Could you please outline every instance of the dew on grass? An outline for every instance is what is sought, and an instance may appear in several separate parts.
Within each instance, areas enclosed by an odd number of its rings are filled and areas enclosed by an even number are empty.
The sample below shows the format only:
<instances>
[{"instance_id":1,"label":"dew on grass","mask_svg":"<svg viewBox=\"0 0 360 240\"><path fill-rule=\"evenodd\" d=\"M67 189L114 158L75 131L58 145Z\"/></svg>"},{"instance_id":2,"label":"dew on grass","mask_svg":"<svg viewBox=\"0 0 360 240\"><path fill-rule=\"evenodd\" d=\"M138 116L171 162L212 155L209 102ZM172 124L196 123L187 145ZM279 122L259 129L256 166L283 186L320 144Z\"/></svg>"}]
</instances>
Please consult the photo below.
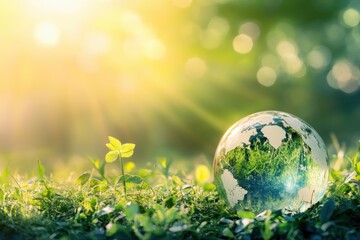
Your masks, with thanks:
<instances>
[{"instance_id":1,"label":"dew on grass","mask_svg":"<svg viewBox=\"0 0 360 240\"><path fill-rule=\"evenodd\" d=\"M294 213L303 212L322 198L328 185L329 168L328 157L325 145L318 133L304 121L292 115L286 113L273 111L267 111L253 114L238 121L225 133L219 144L215 154L214 165L215 183L220 194L230 206L238 210L249 210L257 213L267 210L282 210L288 213Z\"/></svg>"}]
</instances>

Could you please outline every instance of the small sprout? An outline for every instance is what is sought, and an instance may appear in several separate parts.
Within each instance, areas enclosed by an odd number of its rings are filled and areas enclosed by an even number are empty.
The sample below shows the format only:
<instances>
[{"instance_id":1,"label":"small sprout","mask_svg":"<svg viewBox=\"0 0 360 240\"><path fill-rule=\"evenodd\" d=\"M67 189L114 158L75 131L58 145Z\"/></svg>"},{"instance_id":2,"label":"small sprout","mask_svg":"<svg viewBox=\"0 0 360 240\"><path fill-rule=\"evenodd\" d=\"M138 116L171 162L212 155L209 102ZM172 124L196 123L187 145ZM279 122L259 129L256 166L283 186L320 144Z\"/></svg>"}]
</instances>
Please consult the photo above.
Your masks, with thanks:
<instances>
[{"instance_id":1,"label":"small sprout","mask_svg":"<svg viewBox=\"0 0 360 240\"><path fill-rule=\"evenodd\" d=\"M122 176L125 176L124 170L123 158L127 158L132 156L134 151L135 145L136 144L131 143L127 143L123 144L117 139L113 137L109 136L109 143L106 144L109 150L105 157L106 162L113 162L119 159L122 173ZM126 192L126 184L125 177L124 177L122 183L123 181L124 192L126 198Z\"/></svg>"},{"instance_id":2,"label":"small sprout","mask_svg":"<svg viewBox=\"0 0 360 240\"><path fill-rule=\"evenodd\" d=\"M117 160L118 156L121 160L121 158L127 158L132 156L134 151L135 145L136 144L129 143L121 144L121 142L117 139L113 137L110 136L108 137L110 142L106 144L106 145L110 151L106 154L105 158L107 162L112 162L116 160Z\"/></svg>"},{"instance_id":3,"label":"small sprout","mask_svg":"<svg viewBox=\"0 0 360 240\"><path fill-rule=\"evenodd\" d=\"M46 195L47 193L48 197L52 191L48 186L45 180L44 179L45 169L43 165L42 165L40 160L38 160L38 174L40 182L43 184L47 191Z\"/></svg>"},{"instance_id":4,"label":"small sprout","mask_svg":"<svg viewBox=\"0 0 360 240\"><path fill-rule=\"evenodd\" d=\"M105 176L105 166L106 162L102 161L98 160L100 159L96 159L94 160L90 160L92 164L97 171L100 175L102 180L104 180L108 182L107 178Z\"/></svg>"},{"instance_id":5,"label":"small sprout","mask_svg":"<svg viewBox=\"0 0 360 240\"><path fill-rule=\"evenodd\" d=\"M43 165L42 165L40 160L38 160L38 175L40 180L43 181L44 177L45 169Z\"/></svg>"},{"instance_id":6,"label":"small sprout","mask_svg":"<svg viewBox=\"0 0 360 240\"><path fill-rule=\"evenodd\" d=\"M163 175L167 178L166 179L168 178L170 174L169 171L170 171L171 161L170 161L165 158L161 158L157 160L158 164L158 166Z\"/></svg>"}]
</instances>

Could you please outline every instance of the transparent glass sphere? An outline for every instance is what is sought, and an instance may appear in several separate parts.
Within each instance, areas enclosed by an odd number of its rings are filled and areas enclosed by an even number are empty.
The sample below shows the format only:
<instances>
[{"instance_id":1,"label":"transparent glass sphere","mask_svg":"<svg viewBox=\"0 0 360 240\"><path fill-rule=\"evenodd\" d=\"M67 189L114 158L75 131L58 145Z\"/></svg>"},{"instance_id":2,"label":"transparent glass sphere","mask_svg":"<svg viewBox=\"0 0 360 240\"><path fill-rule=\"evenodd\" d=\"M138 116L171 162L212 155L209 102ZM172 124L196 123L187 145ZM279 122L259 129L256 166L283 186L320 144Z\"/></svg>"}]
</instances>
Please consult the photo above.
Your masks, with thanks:
<instances>
[{"instance_id":1,"label":"transparent glass sphere","mask_svg":"<svg viewBox=\"0 0 360 240\"><path fill-rule=\"evenodd\" d=\"M214 162L214 179L219 193L228 203L232 207L238 210L248 210L259 213L265 210L282 210L288 213L303 212L321 199L327 187L329 172L329 162L324 142L316 131L305 122L297 117L283 112L267 111L253 114L240 120L230 127L221 140L216 150Z\"/></svg>"}]
</instances>

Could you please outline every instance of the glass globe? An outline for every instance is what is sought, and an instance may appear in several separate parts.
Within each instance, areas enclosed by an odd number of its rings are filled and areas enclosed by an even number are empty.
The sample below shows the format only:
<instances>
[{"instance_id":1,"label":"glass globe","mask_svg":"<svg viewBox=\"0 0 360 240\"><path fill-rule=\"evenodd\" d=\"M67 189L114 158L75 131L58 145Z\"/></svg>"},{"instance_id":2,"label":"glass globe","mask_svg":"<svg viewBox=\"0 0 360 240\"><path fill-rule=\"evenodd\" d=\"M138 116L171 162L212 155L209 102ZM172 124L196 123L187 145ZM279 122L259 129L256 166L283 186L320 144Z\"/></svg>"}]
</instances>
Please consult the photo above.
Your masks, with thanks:
<instances>
[{"instance_id":1,"label":"glass globe","mask_svg":"<svg viewBox=\"0 0 360 240\"><path fill-rule=\"evenodd\" d=\"M297 117L283 112L267 111L253 114L242 119L229 128L222 138L216 150L214 161L214 177L217 188L221 197L225 199L229 205L237 210L248 210L259 213L265 210L282 210L288 213L294 213L303 212L321 199L327 187L329 172L329 164L325 144L317 132L305 122Z\"/></svg>"}]
</instances>

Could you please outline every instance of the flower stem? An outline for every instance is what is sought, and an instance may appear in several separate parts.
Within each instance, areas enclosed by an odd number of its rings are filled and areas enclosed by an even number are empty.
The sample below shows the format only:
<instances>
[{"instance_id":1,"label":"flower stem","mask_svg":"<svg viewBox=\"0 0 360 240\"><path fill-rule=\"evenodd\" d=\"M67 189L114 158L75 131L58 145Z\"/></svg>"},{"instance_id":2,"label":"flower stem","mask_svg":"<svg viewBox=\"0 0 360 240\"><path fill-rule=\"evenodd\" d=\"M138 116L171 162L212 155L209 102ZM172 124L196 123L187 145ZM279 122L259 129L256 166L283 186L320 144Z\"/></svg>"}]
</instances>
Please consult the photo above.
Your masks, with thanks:
<instances>
[{"instance_id":1,"label":"flower stem","mask_svg":"<svg viewBox=\"0 0 360 240\"><path fill-rule=\"evenodd\" d=\"M121 168L123 179L123 185L124 189L125 199L127 198L126 187L126 183L124 171L123 161L120 153L119 156L119 157Z\"/></svg>"}]
</instances>

